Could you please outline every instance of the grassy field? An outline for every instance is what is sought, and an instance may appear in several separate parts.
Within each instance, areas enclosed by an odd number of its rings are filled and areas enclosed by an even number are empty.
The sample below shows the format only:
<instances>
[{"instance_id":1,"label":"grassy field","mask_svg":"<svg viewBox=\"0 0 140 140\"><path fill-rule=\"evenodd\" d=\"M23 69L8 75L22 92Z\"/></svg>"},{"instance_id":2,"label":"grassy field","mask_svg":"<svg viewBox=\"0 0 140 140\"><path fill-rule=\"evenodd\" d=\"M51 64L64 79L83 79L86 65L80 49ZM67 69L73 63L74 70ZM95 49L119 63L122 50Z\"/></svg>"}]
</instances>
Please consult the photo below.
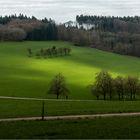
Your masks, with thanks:
<instances>
[{"instance_id":1,"label":"grassy field","mask_svg":"<svg viewBox=\"0 0 140 140\"><path fill-rule=\"evenodd\" d=\"M9 96L32 97L46 97L46 93L48 88L48 84L53 77L58 73L62 73L66 78L68 86L70 89L71 93L69 98L78 99L91 99L95 98L89 93L87 86L94 80L96 73L103 69L107 70L112 73L113 76L119 75L131 75L140 76L140 59L138 58L118 55L101 51L95 49L75 47L71 44L66 42L11 42L7 43L0 43L0 96ZM51 58L49 59L38 59L34 57L29 59L28 55L27 48L31 48L35 51L40 48L52 47L54 45L57 47L72 47L72 52L71 56ZM55 98L52 96L47 96L49 98Z\"/></svg>"},{"instance_id":2,"label":"grassy field","mask_svg":"<svg viewBox=\"0 0 140 140\"><path fill-rule=\"evenodd\" d=\"M67 42L4 42L0 44L0 96L16 96L23 97L56 98L46 94L48 87L50 81L56 74L61 73L66 77L68 87L70 88L71 93L69 98L74 99L94 99L94 96L90 94L89 90L87 87L94 79L96 73L103 69L108 70L114 76L119 74L124 76L131 75L140 76L140 59L138 58L118 55L101 51L95 49L87 48L76 47L71 44ZM106 101L94 101L92 102L46 102L46 115L57 115L80 114L100 113L121 112L134 112L139 111L140 101L132 102L122 102L112 101L114 102ZM9 117L34 116L39 116L41 113L41 107L42 103L38 101L20 101L4 100L0 99L0 118ZM71 47L72 51L71 56L60 57L44 59L45 58L38 59L35 57L29 58L27 50L28 48L32 48L34 52L39 49L42 48L52 47L54 45L57 47Z\"/></svg>"},{"instance_id":3,"label":"grassy field","mask_svg":"<svg viewBox=\"0 0 140 140\"><path fill-rule=\"evenodd\" d=\"M117 118L113 117L115 118L100 118L92 120L73 120L69 121L65 120L65 121L60 120L56 121L37 121L23 122L25 121L6 123L7 122L0 123L0 138L5 139L11 138L16 139L23 138L21 139L29 138L27 139L35 138L39 139L40 138L53 138L66 139L71 138L76 139L85 139L89 138L94 139L92 138L99 139L139 139L140 137L140 132L139 134L140 127L139 123L140 121L140 117L121 117Z\"/></svg>"},{"instance_id":4,"label":"grassy field","mask_svg":"<svg viewBox=\"0 0 140 140\"><path fill-rule=\"evenodd\" d=\"M94 95L91 95L87 86L95 79L95 74L101 70L107 70L114 76L121 75L125 76L130 75L140 76L140 59L138 58L118 55L101 51L95 49L75 47L71 44L67 42L6 42L4 43L0 43L0 96L10 96L44 98L56 98L55 96L51 96L46 94L50 80L58 73L62 73L66 78L68 86L71 92L69 96L70 99L95 99ZM90 120L61 121L47 121L43 122L39 121L23 122L0 123L0 138L140 138L139 127L140 117L126 117L124 118L109 118ZM70 102L66 101L62 102L56 101L45 101L45 116L61 115L88 114L106 113L125 112L140 112L140 101L100 101L92 100L94 101L84 102L83 101L77 102ZM41 116L42 105L42 101L33 101L0 99L0 118L18 117ZM35 57L29 58L28 55L27 49L31 48L35 51L41 48L45 48L54 46L59 47L72 47L72 52L70 56L51 58L47 59L43 58L39 59Z\"/></svg>"},{"instance_id":5,"label":"grassy field","mask_svg":"<svg viewBox=\"0 0 140 140\"><path fill-rule=\"evenodd\" d=\"M140 112L140 101L124 101L126 102L120 101L102 101L84 102L58 102L60 101L56 102L49 101L45 102L45 116L49 116L66 115L86 114L91 114L106 113L110 113L129 112ZM0 118L7 118L22 117L39 116L41 117L42 106L42 102L40 101L22 101L16 100L10 101L12 100L0 100Z\"/></svg>"}]
</instances>

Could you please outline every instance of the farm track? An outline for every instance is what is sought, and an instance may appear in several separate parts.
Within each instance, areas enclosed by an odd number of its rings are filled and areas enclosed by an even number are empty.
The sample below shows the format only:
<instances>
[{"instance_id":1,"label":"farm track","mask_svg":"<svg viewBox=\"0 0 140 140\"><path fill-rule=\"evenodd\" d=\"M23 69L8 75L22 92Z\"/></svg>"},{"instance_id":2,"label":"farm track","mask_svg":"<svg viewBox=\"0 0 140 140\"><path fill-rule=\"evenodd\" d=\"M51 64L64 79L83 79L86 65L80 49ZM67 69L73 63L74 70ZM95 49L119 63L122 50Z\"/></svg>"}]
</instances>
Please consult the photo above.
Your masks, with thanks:
<instances>
[{"instance_id":1,"label":"farm track","mask_svg":"<svg viewBox=\"0 0 140 140\"><path fill-rule=\"evenodd\" d=\"M92 102L95 100L78 100L74 99L76 100L72 99L45 99L37 98L33 98L19 97L12 97L4 96L0 96L0 99L4 99L17 100L23 100L36 101L51 101L64 102Z\"/></svg>"},{"instance_id":2,"label":"farm track","mask_svg":"<svg viewBox=\"0 0 140 140\"><path fill-rule=\"evenodd\" d=\"M44 117L44 120L66 120L81 119L91 119L108 117L117 117L132 116L140 116L140 112L136 112L132 113L115 113L101 114L97 114L81 115L75 115L59 116L48 116ZM78 100L66 99L68 100L64 99L49 99L33 98L17 97L10 97L4 96L0 96L0 99L18 100L36 101L50 101L65 102L92 102L95 100ZM21 117L19 118L10 118L0 119L0 122L7 122L22 121L29 121L38 120L42 120L42 118L40 117Z\"/></svg>"},{"instance_id":3,"label":"farm track","mask_svg":"<svg viewBox=\"0 0 140 140\"><path fill-rule=\"evenodd\" d=\"M45 122L46 121L51 120L68 120L83 119L93 119L98 118L113 117L120 117L135 116L140 116L140 112L135 112L137 113L116 113L106 114L102 114L86 115L76 115L60 116L52 116L44 117ZM33 121L42 120L42 118L40 117L24 117L26 118L22 117L24 118L14 118L0 119L0 122L8 122L23 121Z\"/></svg>"}]
</instances>

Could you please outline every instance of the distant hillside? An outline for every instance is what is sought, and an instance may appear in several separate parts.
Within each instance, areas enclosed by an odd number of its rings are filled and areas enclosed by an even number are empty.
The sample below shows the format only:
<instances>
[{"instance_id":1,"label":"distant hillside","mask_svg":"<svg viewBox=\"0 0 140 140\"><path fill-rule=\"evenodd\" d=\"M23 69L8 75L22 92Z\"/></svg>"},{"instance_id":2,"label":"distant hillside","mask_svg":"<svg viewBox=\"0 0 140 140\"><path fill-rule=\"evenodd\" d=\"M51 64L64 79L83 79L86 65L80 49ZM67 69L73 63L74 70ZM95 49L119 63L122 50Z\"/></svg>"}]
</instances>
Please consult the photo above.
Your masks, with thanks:
<instances>
[{"instance_id":1,"label":"distant hillside","mask_svg":"<svg viewBox=\"0 0 140 140\"><path fill-rule=\"evenodd\" d=\"M48 42L6 42L0 43L0 76L1 74L0 83L0 96L9 96L32 97L46 97L46 93L48 88L48 85L52 78L59 73L62 73L66 78L66 82L71 92L69 98L78 99L93 99L94 97L90 92L90 90L86 87L94 81L96 73L102 70L106 70L110 72L113 77L119 75L125 76L129 75L136 76L140 76L140 59L138 58L118 55L111 53L100 51L96 49L80 47L76 47L71 44L72 43L55 41ZM67 56L47 58L29 57L28 54L28 48L31 48L34 53L42 48L49 48L53 46L56 46L56 48L60 48L64 47L71 48L71 54ZM52 97L50 94L47 98Z\"/></svg>"},{"instance_id":2,"label":"distant hillside","mask_svg":"<svg viewBox=\"0 0 140 140\"><path fill-rule=\"evenodd\" d=\"M54 40L67 41L72 42L75 46L79 46L90 47L112 52L124 55L130 55L140 57L140 17L137 16L133 17L116 17L94 16L86 16L81 15L76 17L76 22L69 21L69 22L62 24L56 24L53 20L45 18L41 20L40 20L33 16L34 17L28 17L25 15L21 14L19 15L14 15L2 17L0 17L0 40L3 41L22 41L26 40L37 41L49 41Z\"/></svg>"}]
</instances>

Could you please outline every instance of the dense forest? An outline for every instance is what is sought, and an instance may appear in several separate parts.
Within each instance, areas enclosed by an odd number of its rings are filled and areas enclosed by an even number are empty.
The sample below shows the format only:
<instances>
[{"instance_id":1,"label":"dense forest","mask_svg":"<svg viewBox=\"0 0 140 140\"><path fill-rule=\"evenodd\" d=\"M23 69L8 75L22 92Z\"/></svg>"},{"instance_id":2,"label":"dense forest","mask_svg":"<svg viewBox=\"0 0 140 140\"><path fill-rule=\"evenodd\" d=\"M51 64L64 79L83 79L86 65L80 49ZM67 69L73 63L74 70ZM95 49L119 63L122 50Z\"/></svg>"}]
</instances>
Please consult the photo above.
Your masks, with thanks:
<instances>
[{"instance_id":1,"label":"dense forest","mask_svg":"<svg viewBox=\"0 0 140 140\"><path fill-rule=\"evenodd\" d=\"M14 15L2 17L1 15L0 20L0 40L3 41L11 41L34 40L38 41L53 40L57 40L68 41L72 42L77 46L81 46L90 47L121 54L125 55L129 55L136 56L140 57L140 17L137 16L133 17L117 17L95 16L83 16L85 15L76 16L76 24L56 24L53 20L45 18L41 20L40 20L35 17L28 17L25 15L21 14L19 15Z\"/></svg>"},{"instance_id":2,"label":"dense forest","mask_svg":"<svg viewBox=\"0 0 140 140\"><path fill-rule=\"evenodd\" d=\"M81 27L86 24L88 26L93 27L89 29L91 34L93 35L94 33L94 42L90 44L93 48L94 47L104 50L110 51L121 54L127 55L140 56L140 17L137 16L133 17L113 17L95 16L85 16L81 15L76 17L77 22L81 25Z\"/></svg>"},{"instance_id":3,"label":"dense forest","mask_svg":"<svg viewBox=\"0 0 140 140\"><path fill-rule=\"evenodd\" d=\"M2 17L0 17L0 40L3 41L14 41L31 40L38 40L36 41L43 40L57 40L57 27L55 23L55 22L50 19L49 20L45 18L46 19L38 20L37 18L33 17L28 17L25 15L22 14L18 15L14 15Z\"/></svg>"}]
</instances>

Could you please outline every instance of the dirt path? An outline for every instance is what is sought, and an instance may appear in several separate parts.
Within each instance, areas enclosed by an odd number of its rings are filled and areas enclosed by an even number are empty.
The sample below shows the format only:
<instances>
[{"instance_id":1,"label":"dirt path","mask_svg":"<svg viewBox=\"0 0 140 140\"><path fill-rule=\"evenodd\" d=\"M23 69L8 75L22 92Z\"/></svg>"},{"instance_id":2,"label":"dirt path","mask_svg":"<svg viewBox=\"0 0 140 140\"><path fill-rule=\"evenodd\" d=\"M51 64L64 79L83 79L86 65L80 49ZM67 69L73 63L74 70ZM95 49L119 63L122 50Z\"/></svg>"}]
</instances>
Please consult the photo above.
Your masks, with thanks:
<instances>
[{"instance_id":1,"label":"dirt path","mask_svg":"<svg viewBox=\"0 0 140 140\"><path fill-rule=\"evenodd\" d=\"M116 117L131 116L140 116L140 112L135 112L137 113L118 113L106 114L102 114L86 115L76 115L60 116L52 116L44 117L44 120L66 120L81 119L92 119L99 118L112 117ZM26 117L24 118L12 118L4 119L0 119L0 122L7 122L22 121L27 121L40 120L43 118L39 117Z\"/></svg>"},{"instance_id":2,"label":"dirt path","mask_svg":"<svg viewBox=\"0 0 140 140\"><path fill-rule=\"evenodd\" d=\"M80 119L93 119L101 117L114 117L129 116L140 116L140 112L135 112L137 113L118 113L102 114L86 115L76 115L60 116L52 116L44 117L44 120L65 120ZM69 100L63 99L48 99L34 98L30 98L18 97L14 97L0 96L0 99L4 99L17 100L23 100L38 101L54 101L63 102L61 101L66 102L92 102L95 100L77 100L67 99ZM43 118L39 117L25 117L21 118L12 118L4 119L0 119L0 122L6 122L21 121L27 121L36 120L40 120Z\"/></svg>"},{"instance_id":3,"label":"dirt path","mask_svg":"<svg viewBox=\"0 0 140 140\"><path fill-rule=\"evenodd\" d=\"M12 97L4 96L0 96L0 99L5 99L18 100L24 100L37 101L54 101L63 102L61 101L66 102L66 101L69 102L92 102L95 100L82 100L68 99L48 99L34 98L20 97Z\"/></svg>"}]
</instances>

